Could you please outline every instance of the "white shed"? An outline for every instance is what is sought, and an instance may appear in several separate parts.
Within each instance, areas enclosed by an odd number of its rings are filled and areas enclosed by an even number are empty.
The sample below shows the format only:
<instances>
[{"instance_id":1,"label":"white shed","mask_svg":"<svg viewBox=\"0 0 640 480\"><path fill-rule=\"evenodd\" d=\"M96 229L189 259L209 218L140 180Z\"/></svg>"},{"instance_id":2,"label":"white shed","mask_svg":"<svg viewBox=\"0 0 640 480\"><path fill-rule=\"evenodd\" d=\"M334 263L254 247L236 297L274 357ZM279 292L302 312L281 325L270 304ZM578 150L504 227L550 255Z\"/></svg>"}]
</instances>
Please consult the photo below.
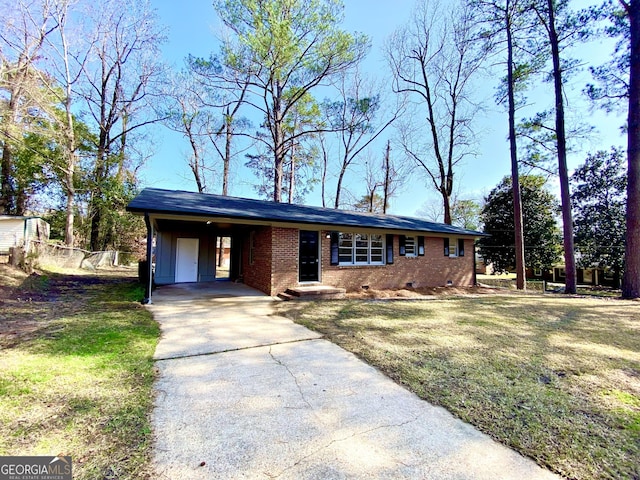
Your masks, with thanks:
<instances>
[{"instance_id":1,"label":"white shed","mask_svg":"<svg viewBox=\"0 0 640 480\"><path fill-rule=\"evenodd\" d=\"M50 225L40 217L30 216L16 216L0 215L0 254L8 254L11 247L25 246L29 249L29 242L34 240L45 241L49 240L50 230Z\"/></svg>"}]
</instances>

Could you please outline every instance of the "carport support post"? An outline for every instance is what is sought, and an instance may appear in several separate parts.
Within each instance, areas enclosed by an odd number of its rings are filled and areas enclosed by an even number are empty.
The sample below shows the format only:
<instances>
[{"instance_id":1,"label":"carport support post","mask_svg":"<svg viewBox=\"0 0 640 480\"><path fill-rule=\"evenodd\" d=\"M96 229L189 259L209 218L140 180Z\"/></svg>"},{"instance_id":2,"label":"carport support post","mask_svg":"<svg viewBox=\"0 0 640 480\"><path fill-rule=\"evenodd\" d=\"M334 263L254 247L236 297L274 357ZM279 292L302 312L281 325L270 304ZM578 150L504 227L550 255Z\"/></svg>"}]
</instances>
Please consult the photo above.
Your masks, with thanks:
<instances>
[{"instance_id":1,"label":"carport support post","mask_svg":"<svg viewBox=\"0 0 640 480\"><path fill-rule=\"evenodd\" d=\"M146 252L147 266L148 272L147 283L145 287L145 297L142 303L145 304L151 304L152 302L151 298L152 292L153 275L152 272L152 254L153 232L153 227L149 218L148 212L144 216L145 223L147 230L147 239Z\"/></svg>"}]
</instances>

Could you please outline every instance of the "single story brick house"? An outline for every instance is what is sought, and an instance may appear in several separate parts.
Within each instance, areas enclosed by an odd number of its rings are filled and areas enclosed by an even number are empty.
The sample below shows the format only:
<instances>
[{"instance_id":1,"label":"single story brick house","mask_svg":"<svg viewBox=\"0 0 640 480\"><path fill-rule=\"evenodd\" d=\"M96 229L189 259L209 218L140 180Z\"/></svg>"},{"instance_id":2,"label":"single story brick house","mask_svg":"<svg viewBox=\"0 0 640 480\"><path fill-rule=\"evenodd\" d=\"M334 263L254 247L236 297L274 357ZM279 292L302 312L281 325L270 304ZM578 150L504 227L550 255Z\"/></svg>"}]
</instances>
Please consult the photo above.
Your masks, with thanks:
<instances>
[{"instance_id":1,"label":"single story brick house","mask_svg":"<svg viewBox=\"0 0 640 480\"><path fill-rule=\"evenodd\" d=\"M155 267L154 280L157 285L185 282L207 282L216 280L216 240L220 237L230 237L231 251L229 278L275 296L293 287L320 284L352 291L368 288L382 289L399 287L470 286L475 283L474 242L483 233L409 217L383 215L189 192L146 188L126 206L131 213L144 216L148 231L147 258L153 258L152 245L155 237Z\"/></svg>"}]
</instances>

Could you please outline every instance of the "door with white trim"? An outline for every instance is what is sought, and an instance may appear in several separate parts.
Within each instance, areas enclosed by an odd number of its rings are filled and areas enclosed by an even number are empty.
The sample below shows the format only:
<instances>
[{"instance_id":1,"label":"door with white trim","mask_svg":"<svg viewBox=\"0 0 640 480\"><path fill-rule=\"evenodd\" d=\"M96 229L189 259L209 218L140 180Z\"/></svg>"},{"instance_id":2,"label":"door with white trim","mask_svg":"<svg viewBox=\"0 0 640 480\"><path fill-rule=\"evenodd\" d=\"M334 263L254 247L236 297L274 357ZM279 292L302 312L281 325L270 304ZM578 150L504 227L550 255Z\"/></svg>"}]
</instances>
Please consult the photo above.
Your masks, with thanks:
<instances>
[{"instance_id":1,"label":"door with white trim","mask_svg":"<svg viewBox=\"0 0 640 480\"><path fill-rule=\"evenodd\" d=\"M177 238L176 257L175 280L176 283L198 282L198 262L199 240L198 238Z\"/></svg>"}]
</instances>

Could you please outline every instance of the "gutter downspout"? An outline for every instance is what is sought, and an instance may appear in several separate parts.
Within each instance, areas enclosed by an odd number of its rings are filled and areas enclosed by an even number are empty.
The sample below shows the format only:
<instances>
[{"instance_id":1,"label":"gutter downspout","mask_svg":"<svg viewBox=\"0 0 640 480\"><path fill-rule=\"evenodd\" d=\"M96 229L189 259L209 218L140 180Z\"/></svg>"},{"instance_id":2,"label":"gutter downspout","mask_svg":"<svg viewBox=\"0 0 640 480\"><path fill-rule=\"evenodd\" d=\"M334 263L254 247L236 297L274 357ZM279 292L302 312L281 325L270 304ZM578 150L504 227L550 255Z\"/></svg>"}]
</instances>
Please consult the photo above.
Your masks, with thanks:
<instances>
[{"instance_id":1,"label":"gutter downspout","mask_svg":"<svg viewBox=\"0 0 640 480\"><path fill-rule=\"evenodd\" d=\"M152 253L153 231L153 227L150 221L148 212L144 214L144 219L147 230L147 246L146 253L148 273L148 281L145 287L145 297L142 302L144 304L152 304L152 285L153 281L152 270Z\"/></svg>"}]
</instances>

